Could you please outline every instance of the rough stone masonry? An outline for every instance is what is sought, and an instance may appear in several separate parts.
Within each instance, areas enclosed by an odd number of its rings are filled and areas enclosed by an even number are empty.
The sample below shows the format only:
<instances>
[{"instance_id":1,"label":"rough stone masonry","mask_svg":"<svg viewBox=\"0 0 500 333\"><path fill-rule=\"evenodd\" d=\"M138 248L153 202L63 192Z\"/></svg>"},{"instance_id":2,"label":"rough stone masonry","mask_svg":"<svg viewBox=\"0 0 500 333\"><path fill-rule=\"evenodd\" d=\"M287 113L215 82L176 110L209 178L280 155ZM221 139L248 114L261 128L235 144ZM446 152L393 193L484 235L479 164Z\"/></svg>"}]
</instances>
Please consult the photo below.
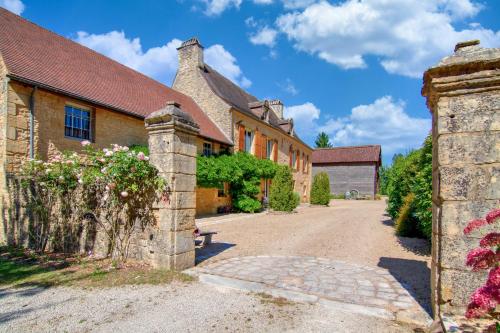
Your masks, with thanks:
<instances>
[{"instance_id":1,"label":"rough stone masonry","mask_svg":"<svg viewBox=\"0 0 500 333\"><path fill-rule=\"evenodd\" d=\"M427 99L427 104L432 113L433 123L433 226L432 249L432 294L434 316L458 315L462 314L472 292L485 281L485 274L471 272L464 266L467 252L478 245L479 237L464 237L463 230L469 220L482 217L492 208L499 206L500 192L500 48L489 49L480 47L477 40L457 44L454 54L441 60L438 64L425 72L422 93Z\"/></svg>"}]
</instances>

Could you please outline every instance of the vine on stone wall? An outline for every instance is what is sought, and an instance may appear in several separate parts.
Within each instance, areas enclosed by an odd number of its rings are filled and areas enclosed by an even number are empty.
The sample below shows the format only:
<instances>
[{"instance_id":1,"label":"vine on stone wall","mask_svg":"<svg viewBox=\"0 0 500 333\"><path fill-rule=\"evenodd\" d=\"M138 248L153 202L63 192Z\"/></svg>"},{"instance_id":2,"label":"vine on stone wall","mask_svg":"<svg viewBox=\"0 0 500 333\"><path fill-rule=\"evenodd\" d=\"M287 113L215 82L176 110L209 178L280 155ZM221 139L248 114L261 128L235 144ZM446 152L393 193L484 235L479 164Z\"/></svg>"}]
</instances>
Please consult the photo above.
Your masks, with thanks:
<instances>
[{"instance_id":1,"label":"vine on stone wall","mask_svg":"<svg viewBox=\"0 0 500 333\"><path fill-rule=\"evenodd\" d=\"M199 156L197 159L197 182L198 186L208 188L220 188L225 183L229 183L229 189L235 211L253 212L259 211L262 207L262 203L256 198L260 192L262 179L272 179L276 173L277 165L272 161L265 159L258 159L254 156L243 152L239 152L233 155L205 156Z\"/></svg>"}]
</instances>

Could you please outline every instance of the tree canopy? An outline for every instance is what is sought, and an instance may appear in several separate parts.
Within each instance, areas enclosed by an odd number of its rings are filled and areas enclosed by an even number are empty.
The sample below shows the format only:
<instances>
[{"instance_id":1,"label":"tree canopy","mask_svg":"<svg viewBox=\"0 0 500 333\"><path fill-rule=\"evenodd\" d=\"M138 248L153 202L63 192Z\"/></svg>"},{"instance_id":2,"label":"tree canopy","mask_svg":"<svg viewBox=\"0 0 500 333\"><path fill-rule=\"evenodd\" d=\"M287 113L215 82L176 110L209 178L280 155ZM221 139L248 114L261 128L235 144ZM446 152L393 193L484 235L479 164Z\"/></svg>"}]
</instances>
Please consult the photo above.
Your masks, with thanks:
<instances>
[{"instance_id":1,"label":"tree canopy","mask_svg":"<svg viewBox=\"0 0 500 333\"><path fill-rule=\"evenodd\" d=\"M330 148L333 146L330 142L329 135L324 132L320 132L322 133L319 133L315 141L316 148Z\"/></svg>"}]
</instances>

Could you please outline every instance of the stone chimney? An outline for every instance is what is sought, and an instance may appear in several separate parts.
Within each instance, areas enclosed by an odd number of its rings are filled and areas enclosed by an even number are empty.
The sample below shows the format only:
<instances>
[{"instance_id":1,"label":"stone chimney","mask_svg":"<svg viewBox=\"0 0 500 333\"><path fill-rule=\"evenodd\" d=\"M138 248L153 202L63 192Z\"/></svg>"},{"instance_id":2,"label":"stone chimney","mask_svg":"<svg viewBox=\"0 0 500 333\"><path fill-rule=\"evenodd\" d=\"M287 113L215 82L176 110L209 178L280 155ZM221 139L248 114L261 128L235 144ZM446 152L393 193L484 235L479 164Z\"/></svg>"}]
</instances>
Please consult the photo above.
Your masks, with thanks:
<instances>
[{"instance_id":1,"label":"stone chimney","mask_svg":"<svg viewBox=\"0 0 500 333\"><path fill-rule=\"evenodd\" d=\"M183 42L180 47L177 48L178 52L179 66L179 71L188 70L204 66L203 49L204 49L197 38L195 37L190 39Z\"/></svg>"},{"instance_id":2,"label":"stone chimney","mask_svg":"<svg viewBox=\"0 0 500 333\"><path fill-rule=\"evenodd\" d=\"M279 119L284 119L283 111L284 107L282 102L281 101L276 99L277 100L271 100L269 103L270 106Z\"/></svg>"}]
</instances>

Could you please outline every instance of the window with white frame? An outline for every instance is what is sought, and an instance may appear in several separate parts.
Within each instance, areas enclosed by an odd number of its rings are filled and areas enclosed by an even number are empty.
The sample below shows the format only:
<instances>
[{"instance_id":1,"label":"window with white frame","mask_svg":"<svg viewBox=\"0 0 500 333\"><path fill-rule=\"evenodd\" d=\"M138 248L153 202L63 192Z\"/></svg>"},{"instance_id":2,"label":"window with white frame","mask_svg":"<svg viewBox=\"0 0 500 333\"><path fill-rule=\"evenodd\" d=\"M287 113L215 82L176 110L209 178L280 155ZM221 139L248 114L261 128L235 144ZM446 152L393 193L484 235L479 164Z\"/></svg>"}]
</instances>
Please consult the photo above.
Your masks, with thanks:
<instances>
[{"instance_id":1,"label":"window with white frame","mask_svg":"<svg viewBox=\"0 0 500 333\"><path fill-rule=\"evenodd\" d=\"M65 136L67 137L79 139L84 140L91 140L91 111L75 107L70 105L65 105Z\"/></svg>"},{"instance_id":2,"label":"window with white frame","mask_svg":"<svg viewBox=\"0 0 500 333\"><path fill-rule=\"evenodd\" d=\"M272 159L272 152L274 144L274 141L272 140L267 140L267 144L266 149L267 154L266 158L270 160Z\"/></svg>"},{"instance_id":3,"label":"window with white frame","mask_svg":"<svg viewBox=\"0 0 500 333\"><path fill-rule=\"evenodd\" d=\"M203 156L211 156L213 153L213 148L212 143L206 142L204 142L203 145Z\"/></svg>"},{"instance_id":4,"label":"window with white frame","mask_svg":"<svg viewBox=\"0 0 500 333\"><path fill-rule=\"evenodd\" d=\"M245 134L245 152L250 153L251 155L252 151L253 135L253 132L251 131L247 131L246 129Z\"/></svg>"}]
</instances>

